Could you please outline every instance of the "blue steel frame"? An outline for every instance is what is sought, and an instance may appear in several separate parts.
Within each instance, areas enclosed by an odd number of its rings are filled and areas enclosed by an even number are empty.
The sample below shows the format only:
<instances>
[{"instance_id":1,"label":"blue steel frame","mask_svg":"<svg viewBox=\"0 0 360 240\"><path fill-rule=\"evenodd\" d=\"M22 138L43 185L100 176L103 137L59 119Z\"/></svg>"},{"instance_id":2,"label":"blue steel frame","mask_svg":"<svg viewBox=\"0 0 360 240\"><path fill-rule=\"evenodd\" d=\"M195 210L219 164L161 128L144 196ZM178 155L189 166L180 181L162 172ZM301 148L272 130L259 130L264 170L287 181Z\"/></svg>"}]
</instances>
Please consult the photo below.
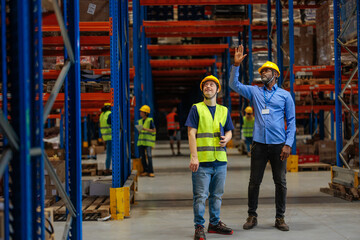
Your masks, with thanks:
<instances>
[{"instance_id":1,"label":"blue steel frame","mask_svg":"<svg viewBox=\"0 0 360 240\"><path fill-rule=\"evenodd\" d=\"M251 85L253 81L253 64L252 47L252 31L251 27L252 23L252 6L250 3L248 6L248 13L250 24L248 30L248 49L248 56L249 60L248 64L249 68L248 67L249 75L249 84Z\"/></svg>"},{"instance_id":2,"label":"blue steel frame","mask_svg":"<svg viewBox=\"0 0 360 240\"><path fill-rule=\"evenodd\" d=\"M122 121L120 106L120 89L119 82L121 81L120 76L119 62L120 58L120 53L121 49L119 49L120 42L119 35L119 8L119 1L115 0L110 0L110 26L111 30L110 39L110 48L111 70L111 86L113 90L113 102L111 118L112 118L112 183L112 187L117 188L121 187L121 183L120 152L120 146L121 142L120 135L120 121Z\"/></svg>"},{"instance_id":3,"label":"blue steel frame","mask_svg":"<svg viewBox=\"0 0 360 240\"><path fill-rule=\"evenodd\" d=\"M69 188L70 198L76 210L76 218L72 220L71 229L71 233L69 239L75 239L79 240L82 239L82 202L81 163L81 116L80 93L80 54L79 19L79 0L75 0L71 1L68 1L66 6L67 18L64 20L67 22L69 38L73 50L75 62L71 66L68 75L69 82L68 86L69 100L68 98L69 122L69 171L70 181Z\"/></svg>"},{"instance_id":4,"label":"blue steel frame","mask_svg":"<svg viewBox=\"0 0 360 240\"><path fill-rule=\"evenodd\" d=\"M140 26L142 23L141 16L140 12L142 8L139 1L133 1L133 58L135 70L134 85L135 104L134 109L134 120L135 124L140 117L139 110L141 106L142 101L141 78L141 60L140 62L141 56L141 44L140 46L141 38ZM134 128L134 146L135 152L134 154L137 159L139 156L139 150L137 146L138 136L138 131Z\"/></svg>"},{"instance_id":5,"label":"blue steel frame","mask_svg":"<svg viewBox=\"0 0 360 240\"><path fill-rule=\"evenodd\" d=\"M44 134L43 113L43 102L42 98L43 90L42 63L43 63L42 52L42 30L41 32L42 23L41 0L37 0L35 1L29 1L30 7L30 24L31 26L30 37L32 45L30 49L31 59L32 59L30 73L31 73L30 88L32 102L31 111L31 117L30 119L32 132L31 141L31 148L33 149L37 148L43 150L44 148L43 138ZM44 200L44 160L42 155L31 156L32 172L32 217L32 226L33 224L32 235L33 239L45 239Z\"/></svg>"},{"instance_id":6,"label":"blue steel frame","mask_svg":"<svg viewBox=\"0 0 360 240\"><path fill-rule=\"evenodd\" d=\"M225 104L230 112L232 111L230 92L229 82L231 66L230 52L231 42L230 37L226 37L226 42L228 43L228 47L225 51L225 75L223 79L223 84L225 96L224 95Z\"/></svg>"},{"instance_id":7,"label":"blue steel frame","mask_svg":"<svg viewBox=\"0 0 360 240\"><path fill-rule=\"evenodd\" d=\"M342 167L343 165L341 158L338 156L341 151L343 146L342 125L342 105L337 97L341 91L341 82L342 84L341 75L341 48L340 44L336 41L340 33L340 0L333 0L334 22L334 49L335 81L335 105L336 127L336 150L337 156L336 160L337 166Z\"/></svg>"},{"instance_id":8,"label":"blue steel frame","mask_svg":"<svg viewBox=\"0 0 360 240\"><path fill-rule=\"evenodd\" d=\"M217 78L218 78L217 69L217 64L216 66L217 60L217 55L212 56L214 57L215 62L212 67L212 75L216 77Z\"/></svg>"},{"instance_id":9,"label":"blue steel frame","mask_svg":"<svg viewBox=\"0 0 360 240\"><path fill-rule=\"evenodd\" d=\"M357 15L357 43L358 49L357 47L358 67L358 75L360 72L360 0L358 0L356 1L357 7L357 11L356 9ZM358 86L360 86L360 78L358 78ZM358 102L360 102L360 95L358 95ZM358 119L360 119L360 111L357 113L359 114ZM359 146L357 147L360 147L360 142L359 140ZM360 161L360 157L359 155L359 159ZM359 168L360 170L360 165Z\"/></svg>"},{"instance_id":10,"label":"blue steel frame","mask_svg":"<svg viewBox=\"0 0 360 240\"><path fill-rule=\"evenodd\" d=\"M280 0L276 0L276 24L277 44L277 64L279 68L281 73L279 78L278 79L278 86L280 86L281 87L283 82L284 76L283 57L283 53L281 47L283 42L282 25L282 7L281 2Z\"/></svg>"},{"instance_id":11,"label":"blue steel frame","mask_svg":"<svg viewBox=\"0 0 360 240\"><path fill-rule=\"evenodd\" d=\"M272 41L270 37L271 29L272 25L271 18L271 0L267 0L267 32L267 37L268 43L267 41L268 49L268 60L271 61L272 61Z\"/></svg>"},{"instance_id":12,"label":"blue steel frame","mask_svg":"<svg viewBox=\"0 0 360 240\"><path fill-rule=\"evenodd\" d=\"M290 74L290 93L293 99L293 100L295 104L295 98L294 89L293 84L294 86L294 73L293 69L294 63L294 30L293 11L293 1L288 1L289 5L288 7L289 13L289 48L290 54L289 52L290 58L290 64L289 68ZM292 152L290 152L294 155L296 155L296 135L295 133L294 142L292 146Z\"/></svg>"},{"instance_id":13,"label":"blue steel frame","mask_svg":"<svg viewBox=\"0 0 360 240\"><path fill-rule=\"evenodd\" d=\"M2 90L2 97L3 95L2 104L2 109L5 119L7 119L8 115L7 107L8 103L7 94L7 60L6 43L7 45L6 28L6 4L5 0L1 0L0 11L1 11L0 15L1 19L1 40L0 38L1 44L1 68ZM3 178L4 200L4 239L9 240L9 211L6 209L9 209L9 171L8 166L4 173ZM8 141L4 136L3 142L3 146L7 145Z\"/></svg>"},{"instance_id":14,"label":"blue steel frame","mask_svg":"<svg viewBox=\"0 0 360 240\"><path fill-rule=\"evenodd\" d=\"M13 153L13 158L10 162L11 169L10 174L11 183L9 183L10 191L10 201L13 207L9 207L9 214L13 217L9 219L10 231L10 239L28 239L33 237L32 200L32 177L30 153L31 142L30 109L30 87L31 71L30 64L31 60L30 51L30 19L30 6L29 1L23 0L14 0L8 2L10 11L8 15L10 32L9 35L9 54L10 58L9 65L9 79L11 82L10 90L13 96L10 101L11 107L12 125L19 140L19 151Z\"/></svg>"}]
</instances>

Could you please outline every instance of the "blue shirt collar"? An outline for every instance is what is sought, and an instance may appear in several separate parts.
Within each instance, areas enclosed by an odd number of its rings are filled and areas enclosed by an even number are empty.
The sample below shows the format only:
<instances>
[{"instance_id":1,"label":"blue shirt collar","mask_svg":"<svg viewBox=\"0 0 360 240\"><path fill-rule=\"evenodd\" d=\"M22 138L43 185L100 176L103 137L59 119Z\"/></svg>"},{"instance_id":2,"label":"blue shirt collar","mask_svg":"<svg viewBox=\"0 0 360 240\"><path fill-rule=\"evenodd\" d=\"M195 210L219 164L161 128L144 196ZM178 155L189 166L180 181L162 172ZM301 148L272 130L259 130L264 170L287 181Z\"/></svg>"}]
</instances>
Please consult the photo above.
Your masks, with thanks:
<instances>
[{"instance_id":1,"label":"blue shirt collar","mask_svg":"<svg viewBox=\"0 0 360 240\"><path fill-rule=\"evenodd\" d=\"M264 84L264 89L270 92L277 89L278 88L278 84L276 83L273 87L271 91L267 89L265 85Z\"/></svg>"}]
</instances>

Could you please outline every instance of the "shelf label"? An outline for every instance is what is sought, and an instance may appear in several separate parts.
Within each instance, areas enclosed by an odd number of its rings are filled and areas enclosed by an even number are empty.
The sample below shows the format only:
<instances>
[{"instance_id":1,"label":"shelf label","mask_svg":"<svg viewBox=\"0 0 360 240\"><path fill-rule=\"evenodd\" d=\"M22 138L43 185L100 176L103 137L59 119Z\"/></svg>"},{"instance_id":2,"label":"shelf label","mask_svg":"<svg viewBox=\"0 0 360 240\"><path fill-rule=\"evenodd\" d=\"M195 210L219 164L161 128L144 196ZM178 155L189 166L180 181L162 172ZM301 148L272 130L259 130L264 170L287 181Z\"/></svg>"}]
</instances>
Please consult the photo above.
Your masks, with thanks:
<instances>
[{"instance_id":1,"label":"shelf label","mask_svg":"<svg viewBox=\"0 0 360 240\"><path fill-rule=\"evenodd\" d=\"M96 7L96 5L92 3L89 3L87 13L93 15L94 15Z\"/></svg>"}]
</instances>

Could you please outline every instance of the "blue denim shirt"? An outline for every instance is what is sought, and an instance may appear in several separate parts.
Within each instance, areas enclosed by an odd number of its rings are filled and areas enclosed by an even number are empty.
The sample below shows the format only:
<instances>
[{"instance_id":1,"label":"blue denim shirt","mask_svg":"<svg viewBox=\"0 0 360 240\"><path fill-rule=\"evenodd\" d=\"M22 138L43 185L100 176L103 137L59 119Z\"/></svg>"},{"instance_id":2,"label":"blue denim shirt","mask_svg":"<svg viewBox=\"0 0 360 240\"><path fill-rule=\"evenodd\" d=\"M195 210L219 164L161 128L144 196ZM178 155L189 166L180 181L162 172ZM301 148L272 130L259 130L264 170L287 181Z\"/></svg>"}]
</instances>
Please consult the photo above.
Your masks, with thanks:
<instances>
[{"instance_id":1,"label":"blue denim shirt","mask_svg":"<svg viewBox=\"0 0 360 240\"><path fill-rule=\"evenodd\" d=\"M295 115L295 107L294 102L289 92L283 89L279 88L276 83L271 91L264 87L245 85L238 81L239 73L239 67L232 66L229 83L230 86L233 90L249 100L254 109L255 117L255 122L253 136L253 141L265 144L276 144L285 143L285 145L292 146L296 130ZM263 114L262 111L264 108L269 109L269 114ZM284 120L286 116L287 129L285 132L285 124Z\"/></svg>"}]
</instances>

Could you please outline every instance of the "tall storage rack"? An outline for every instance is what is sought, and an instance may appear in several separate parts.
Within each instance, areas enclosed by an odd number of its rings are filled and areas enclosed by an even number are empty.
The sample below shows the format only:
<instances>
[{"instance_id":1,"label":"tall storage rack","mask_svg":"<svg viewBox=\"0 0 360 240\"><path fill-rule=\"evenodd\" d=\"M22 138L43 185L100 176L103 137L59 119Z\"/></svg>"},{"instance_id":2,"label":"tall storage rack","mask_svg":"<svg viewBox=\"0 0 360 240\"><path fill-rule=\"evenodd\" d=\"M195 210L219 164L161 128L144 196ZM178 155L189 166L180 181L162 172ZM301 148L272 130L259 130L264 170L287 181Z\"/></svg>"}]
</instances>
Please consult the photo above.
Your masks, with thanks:
<instances>
[{"instance_id":1,"label":"tall storage rack","mask_svg":"<svg viewBox=\"0 0 360 240\"><path fill-rule=\"evenodd\" d=\"M63 1L64 9L63 18L57 1L53 1L54 7L66 49L64 66L59 74L57 82L51 94L45 98L46 104L43 108L43 102L42 39L42 27L41 0L32 1L20 0L9 1L2 0L0 5L1 11L1 65L2 87L2 111L0 115L0 127L4 138L0 169L0 176L4 176L4 205L5 239L45 239L44 222L44 166L54 181L58 191L69 212L63 236L70 239L82 239L82 205L81 172L81 106L80 83L80 45L79 22L79 1ZM113 187L117 188L122 186L130 173L130 102L129 85L128 6L128 2L124 0L120 1L110 0L111 77L113 92L113 173ZM66 190L62 186L44 151L43 138L43 132L44 124L52 107L58 102L57 96L64 82L65 92L62 98L65 102L66 130Z\"/></svg>"}]
</instances>

